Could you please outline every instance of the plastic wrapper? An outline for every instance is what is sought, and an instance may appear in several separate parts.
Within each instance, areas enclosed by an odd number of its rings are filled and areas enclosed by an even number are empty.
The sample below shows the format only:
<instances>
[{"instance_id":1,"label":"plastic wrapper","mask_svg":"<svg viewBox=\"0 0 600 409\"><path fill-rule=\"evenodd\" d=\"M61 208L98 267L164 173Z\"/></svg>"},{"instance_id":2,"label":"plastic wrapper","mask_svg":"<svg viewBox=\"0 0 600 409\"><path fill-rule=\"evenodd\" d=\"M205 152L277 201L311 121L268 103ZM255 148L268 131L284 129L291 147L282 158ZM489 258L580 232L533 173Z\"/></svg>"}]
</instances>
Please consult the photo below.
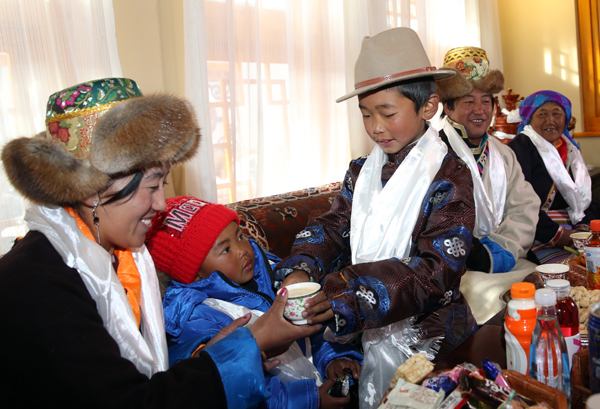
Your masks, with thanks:
<instances>
[{"instance_id":1,"label":"plastic wrapper","mask_svg":"<svg viewBox=\"0 0 600 409\"><path fill-rule=\"evenodd\" d=\"M366 409L377 408L389 386L390 382L399 366L412 356L419 353L425 353L431 362L439 350L443 337L425 339L421 331L414 326L415 316L381 328L363 331L362 338L364 356L359 385L359 394L360 398L359 405L360 409Z\"/></svg>"},{"instance_id":2,"label":"plastic wrapper","mask_svg":"<svg viewBox=\"0 0 600 409\"><path fill-rule=\"evenodd\" d=\"M436 391L442 390L447 396L456 389L458 383L458 379L461 372L464 368L461 366L457 366L451 370L447 370L435 371L428 375L422 383L422 386L432 389Z\"/></svg>"},{"instance_id":3,"label":"plastic wrapper","mask_svg":"<svg viewBox=\"0 0 600 409\"><path fill-rule=\"evenodd\" d=\"M419 385L412 384L399 379L396 385L377 409L435 409L439 407L444 399L444 393L441 391L437 392Z\"/></svg>"},{"instance_id":4,"label":"plastic wrapper","mask_svg":"<svg viewBox=\"0 0 600 409\"><path fill-rule=\"evenodd\" d=\"M499 385L504 387L510 389L509 385L503 374L499 365L491 361L487 358L485 358L482 363L482 368L484 371L486 378L493 381Z\"/></svg>"},{"instance_id":5,"label":"plastic wrapper","mask_svg":"<svg viewBox=\"0 0 600 409\"><path fill-rule=\"evenodd\" d=\"M485 378L482 378L480 374L465 370L459 375L459 388L464 392L468 392L475 398L483 403L492 407L497 408L510 398L512 390L499 385L493 381ZM537 402L517 394L513 399L525 407L535 406Z\"/></svg>"}]
</instances>

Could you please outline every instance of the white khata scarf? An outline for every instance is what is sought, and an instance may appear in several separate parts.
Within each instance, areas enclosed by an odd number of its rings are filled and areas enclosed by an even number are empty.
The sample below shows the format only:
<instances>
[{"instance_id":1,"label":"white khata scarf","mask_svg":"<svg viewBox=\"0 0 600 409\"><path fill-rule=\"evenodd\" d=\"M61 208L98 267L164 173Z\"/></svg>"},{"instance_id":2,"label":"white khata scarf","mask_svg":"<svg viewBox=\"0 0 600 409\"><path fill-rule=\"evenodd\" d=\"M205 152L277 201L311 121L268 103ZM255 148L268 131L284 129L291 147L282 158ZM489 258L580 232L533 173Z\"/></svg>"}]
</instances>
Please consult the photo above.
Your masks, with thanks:
<instances>
[{"instance_id":1,"label":"white khata scarf","mask_svg":"<svg viewBox=\"0 0 600 409\"><path fill-rule=\"evenodd\" d=\"M492 188L492 197L489 196L472 153L467 145L446 116L443 125L443 130L447 137L452 148L457 154L468 166L472 174L474 199L476 207L476 220L474 232L474 236L479 238L486 237L497 230L502 220L506 198L507 186L507 181L506 172L502 158L496 147L489 136L488 141L489 154L486 165L488 169L485 177L490 180Z\"/></svg>"},{"instance_id":2,"label":"white khata scarf","mask_svg":"<svg viewBox=\"0 0 600 409\"><path fill-rule=\"evenodd\" d=\"M428 124L428 129L395 172L383 188L381 179L382 169L389 157L377 144L362 167L355 186L352 205L350 240L353 264L383 260L392 257L403 258L408 257L411 244L411 236L419 214L424 197L437 173L448 150L446 145L440 139L436 130Z\"/></svg>"},{"instance_id":3,"label":"white khata scarf","mask_svg":"<svg viewBox=\"0 0 600 409\"><path fill-rule=\"evenodd\" d=\"M572 223L575 224L582 220L585 216L584 212L589 206L592 200L591 185L591 180L584 161L580 152L567 137L561 134L561 137L568 147L568 153L566 167L563 163L557 149L534 130L530 125L526 125L523 131L531 140L537 149L542 159L549 174L563 197L569 206L567 210ZM573 175L573 180L568 171L569 166Z\"/></svg>"},{"instance_id":4,"label":"white khata scarf","mask_svg":"<svg viewBox=\"0 0 600 409\"><path fill-rule=\"evenodd\" d=\"M88 291L95 302L99 314L102 318L104 326L119 346L121 356L132 362L139 372L151 377L155 372L168 370L168 357L163 310L158 281L153 262L149 253L145 246L132 250L133 257L140 274L141 284L140 310L141 316L141 329L139 328L123 287L113 267L110 254L98 244L86 238L76 224L75 220L61 207L33 206L27 210L25 218L29 230L43 233L63 259L66 265L78 271Z\"/></svg>"},{"instance_id":5,"label":"white khata scarf","mask_svg":"<svg viewBox=\"0 0 600 409\"><path fill-rule=\"evenodd\" d=\"M305 352L303 353L297 342L293 342L286 352L273 358L280 360L280 364L267 372L277 377L284 383L286 383L302 379L315 379L318 388L324 382L318 370L313 363L313 357L310 338L306 336L305 341ZM258 318L265 314L261 311L252 309L226 301L208 297L202 303L229 316L233 320L237 319L244 316L248 313L253 314L245 328L250 329Z\"/></svg>"}]
</instances>

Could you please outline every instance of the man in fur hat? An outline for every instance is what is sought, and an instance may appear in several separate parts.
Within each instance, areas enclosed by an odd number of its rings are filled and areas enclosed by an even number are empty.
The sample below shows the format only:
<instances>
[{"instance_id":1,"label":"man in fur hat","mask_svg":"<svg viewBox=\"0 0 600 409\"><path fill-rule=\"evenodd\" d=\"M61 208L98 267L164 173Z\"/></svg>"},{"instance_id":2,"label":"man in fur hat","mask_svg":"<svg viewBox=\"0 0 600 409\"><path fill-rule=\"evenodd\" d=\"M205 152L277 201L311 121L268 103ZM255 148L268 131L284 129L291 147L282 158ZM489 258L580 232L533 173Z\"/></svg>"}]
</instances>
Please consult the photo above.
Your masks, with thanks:
<instances>
[{"instance_id":1,"label":"man in fur hat","mask_svg":"<svg viewBox=\"0 0 600 409\"><path fill-rule=\"evenodd\" d=\"M490 70L485 50L474 47L460 47L448 51L444 60L444 68L457 70L456 76L437 82L437 90L444 109L440 138L467 163L472 173L476 208L476 223L471 251L467 260L468 271L461 281L461 290L465 295L479 324L486 321L503 307L498 298L502 292L534 270L534 264L526 260L527 254L534 239L540 202L531 185L525 179L513 151L486 132L492 122L494 105L493 94L500 92L504 86L504 75L498 70Z\"/></svg>"}]
</instances>

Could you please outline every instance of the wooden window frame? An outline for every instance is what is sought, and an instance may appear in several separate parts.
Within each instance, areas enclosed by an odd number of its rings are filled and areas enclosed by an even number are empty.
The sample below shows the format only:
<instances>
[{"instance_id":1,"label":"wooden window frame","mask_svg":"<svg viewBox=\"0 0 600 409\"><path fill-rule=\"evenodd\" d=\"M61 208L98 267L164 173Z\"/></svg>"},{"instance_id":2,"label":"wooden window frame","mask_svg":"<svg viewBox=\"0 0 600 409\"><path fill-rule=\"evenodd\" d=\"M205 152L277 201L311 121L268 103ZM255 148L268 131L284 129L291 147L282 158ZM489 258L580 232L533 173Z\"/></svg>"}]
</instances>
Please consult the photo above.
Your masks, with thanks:
<instances>
[{"instance_id":1,"label":"wooden window frame","mask_svg":"<svg viewBox=\"0 0 600 409\"><path fill-rule=\"evenodd\" d=\"M585 137L589 136L596 137L600 136L600 32L599 28L600 16L599 12L600 6L600 0L576 0L577 18L578 41L580 68L580 87L582 99L583 132L575 133L574 137Z\"/></svg>"}]
</instances>

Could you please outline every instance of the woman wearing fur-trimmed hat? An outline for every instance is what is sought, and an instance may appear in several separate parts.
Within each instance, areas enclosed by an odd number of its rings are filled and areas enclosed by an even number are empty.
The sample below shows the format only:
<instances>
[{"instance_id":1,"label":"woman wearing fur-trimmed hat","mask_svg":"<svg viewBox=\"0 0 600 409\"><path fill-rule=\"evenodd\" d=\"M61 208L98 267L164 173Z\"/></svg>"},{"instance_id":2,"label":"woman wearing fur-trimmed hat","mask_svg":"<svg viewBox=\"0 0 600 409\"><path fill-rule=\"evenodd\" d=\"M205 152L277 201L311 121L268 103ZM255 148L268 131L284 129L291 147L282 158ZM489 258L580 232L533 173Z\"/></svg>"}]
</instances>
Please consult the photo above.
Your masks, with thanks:
<instances>
[{"instance_id":1,"label":"woman wearing fur-trimmed hat","mask_svg":"<svg viewBox=\"0 0 600 409\"><path fill-rule=\"evenodd\" d=\"M0 261L0 317L6 332L0 346L6 352L0 382L4 385L3 402L9 407L39 407L56 404L66 407L198 407L242 407L265 400L264 391L253 382L262 376L261 353L319 329L286 327L292 334L279 334L271 328L287 324L281 315L285 296L279 297L275 307L252 333L242 327L250 317L240 319L221 333L193 359L188 359L169 369L162 306L154 264L143 242L153 217L165 207L164 185L171 166L192 157L197 150L200 134L193 110L187 101L169 95L142 96L135 82L127 79L113 78L82 83L52 95L49 100L47 114L47 131L32 138L18 138L8 143L2 151L3 164L11 184L33 204L24 215L30 231ZM242 368L237 366L236 353L254 357ZM240 379L226 376L236 372L240 373Z\"/></svg>"},{"instance_id":2,"label":"woman wearing fur-trimmed hat","mask_svg":"<svg viewBox=\"0 0 600 409\"><path fill-rule=\"evenodd\" d=\"M441 139L463 159L471 170L476 208L476 223L472 248L467 261L468 270L461 282L461 287L479 324L483 324L503 307L498 296L513 283L520 280L534 270L534 264L526 259L533 240L539 201L532 187L524 178L514 153L487 132L493 117L493 94L500 92L504 86L504 75L498 70L490 70L488 58L484 50L476 47L459 47L446 52L444 66L457 72L456 76L437 82L437 91L444 108L443 128L440 132Z\"/></svg>"}]
</instances>

